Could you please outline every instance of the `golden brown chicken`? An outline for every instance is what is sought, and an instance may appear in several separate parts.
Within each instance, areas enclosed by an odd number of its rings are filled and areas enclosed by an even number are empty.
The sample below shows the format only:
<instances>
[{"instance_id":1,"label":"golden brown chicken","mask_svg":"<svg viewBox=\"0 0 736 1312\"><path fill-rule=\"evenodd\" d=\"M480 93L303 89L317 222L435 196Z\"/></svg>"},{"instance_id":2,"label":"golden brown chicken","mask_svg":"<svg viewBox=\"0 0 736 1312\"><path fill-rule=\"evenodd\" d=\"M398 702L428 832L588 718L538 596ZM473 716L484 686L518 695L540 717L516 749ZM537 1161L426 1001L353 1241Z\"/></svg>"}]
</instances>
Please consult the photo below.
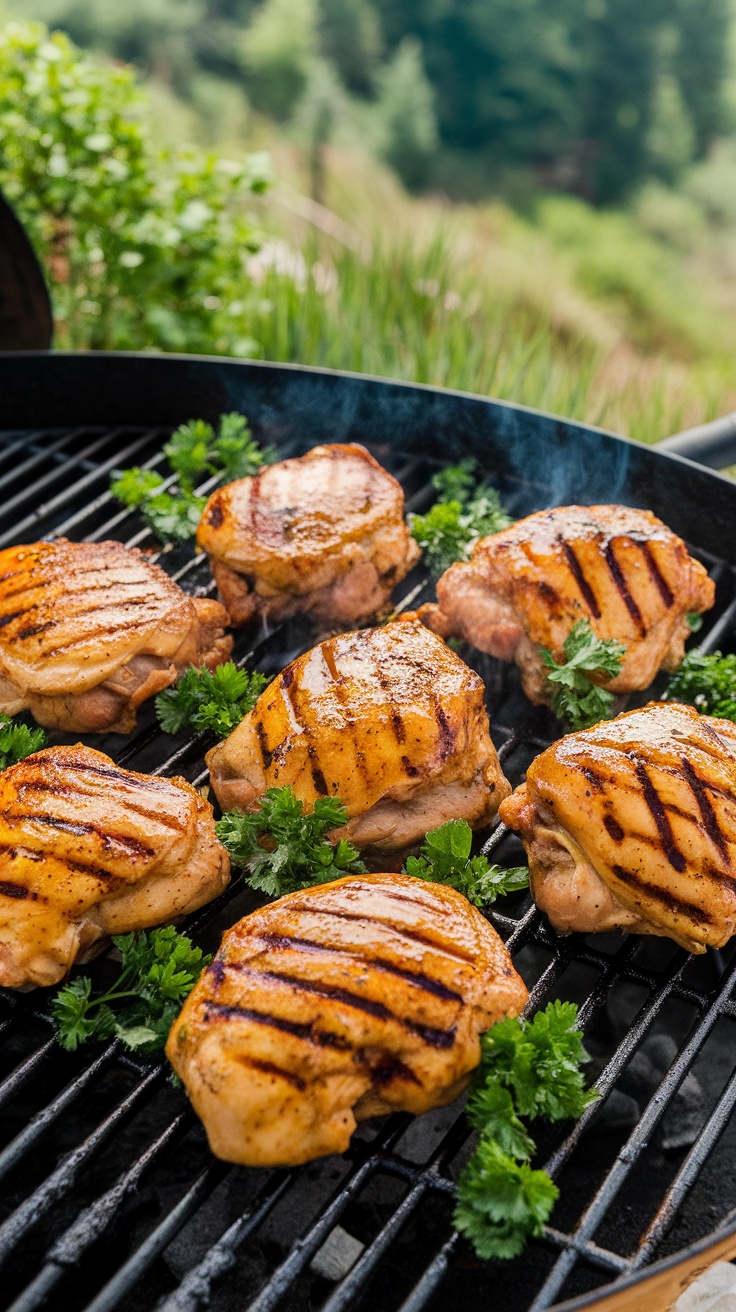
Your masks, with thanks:
<instances>
[{"instance_id":1,"label":"golden brown chicken","mask_svg":"<svg viewBox=\"0 0 736 1312\"><path fill-rule=\"evenodd\" d=\"M228 1161L257 1166L293 1165L346 1149L357 1121L402 1109L418 1114L450 1102L461 1092L480 1057L479 1035L505 1016L520 1013L528 994L500 938L484 917L454 890L404 876L378 875L344 879L291 894L243 919L226 933L216 958L200 978L171 1031L166 1051L207 1131L212 1152Z\"/></svg>"},{"instance_id":2,"label":"golden brown chicken","mask_svg":"<svg viewBox=\"0 0 736 1312\"><path fill-rule=\"evenodd\" d=\"M693 952L703 952L706 945L720 947L736 932L736 724L699 715L693 708L675 703L654 703L581 732L570 734L543 752L530 766L525 783L499 808L503 822L520 833L529 857L532 892L536 902L560 933L621 930L669 937Z\"/></svg>"},{"instance_id":3,"label":"golden brown chicken","mask_svg":"<svg viewBox=\"0 0 736 1312\"><path fill-rule=\"evenodd\" d=\"M616 639L627 648L619 674L601 684L618 694L647 688L660 668L673 671L682 661L688 632L687 612L705 612L714 602L714 585L703 566L689 555L685 543L648 511L606 505L589 507L569 506L538 512L475 544L470 562L452 565L437 583L438 606L423 607L422 618L439 634L464 638L483 651L520 666L524 690L533 702L547 703L545 670L538 648L548 648L558 662L564 661L563 643L576 621L587 620L600 639Z\"/></svg>"},{"instance_id":4,"label":"golden brown chicken","mask_svg":"<svg viewBox=\"0 0 736 1312\"><path fill-rule=\"evenodd\" d=\"M229 656L233 640L223 632L228 617L218 602L188 597L160 567L149 562L144 554L115 542L76 543L61 539L0 551L0 712L12 715L27 708L43 726L76 732L130 731L135 727L137 706L175 681L189 664L213 668Z\"/></svg>"},{"instance_id":5,"label":"golden brown chicken","mask_svg":"<svg viewBox=\"0 0 736 1312\"><path fill-rule=\"evenodd\" d=\"M404 498L400 485L362 446L351 444L317 446L304 456L265 467L254 477L244 478L214 492L206 506L197 535L198 544L209 554L220 597L234 623L243 624L256 615L273 622L304 611L325 623L348 626L371 620L384 606L392 590L417 560L420 553L403 520Z\"/></svg>"},{"instance_id":6,"label":"golden brown chicken","mask_svg":"<svg viewBox=\"0 0 736 1312\"><path fill-rule=\"evenodd\" d=\"M206 758L216 795L223 809L253 810L268 787L290 785L309 809L319 796L340 796L351 821L341 833L359 846L385 853L402 851L423 838L428 830L452 818L465 818L474 828L488 823L511 788L502 774L490 736L482 681L442 641L415 620L347 634L325 641L286 667L230 736L210 751Z\"/></svg>"},{"instance_id":7,"label":"golden brown chicken","mask_svg":"<svg viewBox=\"0 0 736 1312\"><path fill-rule=\"evenodd\" d=\"M0 773L0 985L15 988L52 985L62 979L74 962L88 960L105 937L158 925L189 913L217 896L229 882L229 857L215 834L212 808L184 778L159 778L120 769L108 756L81 745L44 749Z\"/></svg>"}]
</instances>

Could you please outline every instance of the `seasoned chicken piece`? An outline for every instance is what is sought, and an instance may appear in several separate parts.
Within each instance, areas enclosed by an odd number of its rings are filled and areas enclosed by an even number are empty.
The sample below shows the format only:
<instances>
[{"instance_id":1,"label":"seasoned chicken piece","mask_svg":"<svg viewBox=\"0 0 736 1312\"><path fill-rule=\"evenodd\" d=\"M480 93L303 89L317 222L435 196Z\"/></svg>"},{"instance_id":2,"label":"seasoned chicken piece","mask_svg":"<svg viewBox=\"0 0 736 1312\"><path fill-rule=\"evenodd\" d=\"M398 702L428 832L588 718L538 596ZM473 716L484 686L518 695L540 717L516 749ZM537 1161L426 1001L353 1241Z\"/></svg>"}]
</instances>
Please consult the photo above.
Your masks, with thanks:
<instances>
[{"instance_id":1,"label":"seasoned chicken piece","mask_svg":"<svg viewBox=\"0 0 736 1312\"><path fill-rule=\"evenodd\" d=\"M675 703L654 703L581 732L570 734L543 752L530 766L525 783L499 808L503 822L520 833L528 854L534 899L560 933L623 930L669 937L692 952L704 952L706 944L719 948L736 932L736 724L700 715L693 708Z\"/></svg>"},{"instance_id":2,"label":"seasoned chicken piece","mask_svg":"<svg viewBox=\"0 0 736 1312\"><path fill-rule=\"evenodd\" d=\"M379 874L343 879L289 895L241 920L225 934L219 953L198 982L171 1030L166 1051L207 1131L211 1150L224 1160L257 1166L294 1165L347 1148L357 1121L401 1109L418 1114L450 1102L463 1090L480 1057L479 1035L504 1017L520 1013L528 993L497 933L477 910L454 890L404 876Z\"/></svg>"},{"instance_id":3,"label":"seasoned chicken piece","mask_svg":"<svg viewBox=\"0 0 736 1312\"><path fill-rule=\"evenodd\" d=\"M322 622L346 627L370 620L384 607L394 586L405 577L420 553L403 520L404 498L400 484L359 444L317 446L301 458L282 461L215 491L206 505L197 535L198 544L209 554L220 596L234 624L243 624L256 615L273 622L306 611Z\"/></svg>"},{"instance_id":4,"label":"seasoned chicken piece","mask_svg":"<svg viewBox=\"0 0 736 1312\"><path fill-rule=\"evenodd\" d=\"M217 896L229 882L229 859L215 832L212 808L185 779L154 777L121 769L106 755L81 745L44 749L0 773L0 985L15 988L53 985L63 978L75 961L85 961L108 936L158 925L189 913Z\"/></svg>"},{"instance_id":5,"label":"seasoned chicken piece","mask_svg":"<svg viewBox=\"0 0 736 1312\"><path fill-rule=\"evenodd\" d=\"M289 785L309 808L319 796L340 796L351 821L339 834L384 854L403 850L422 839L428 830L452 818L464 818L476 828L488 823L510 790L491 742L482 681L444 643L415 620L347 634L325 641L286 667L230 736L206 754L213 787L223 809L253 810L268 787Z\"/></svg>"},{"instance_id":6,"label":"seasoned chicken piece","mask_svg":"<svg viewBox=\"0 0 736 1312\"><path fill-rule=\"evenodd\" d=\"M128 549L118 542L76 543L60 539L0 551L0 712L11 715L28 708L40 725L75 732L129 732L135 727L137 706L175 681L190 664L213 668L229 656L233 640L223 632L228 617L219 602L191 598L141 551Z\"/></svg>"},{"instance_id":7,"label":"seasoned chicken piece","mask_svg":"<svg viewBox=\"0 0 736 1312\"><path fill-rule=\"evenodd\" d=\"M687 612L703 612L713 605L715 588L704 567L690 556L684 542L648 511L606 505L560 507L536 513L475 544L470 562L451 565L436 585L439 605L422 608L422 619L443 636L458 635L482 650L520 666L524 690L533 703L549 702L539 647L548 648L558 662L564 661L563 643L576 621L587 620L600 639L616 639L627 647L618 676L594 680L618 694L647 688L660 668L675 670L682 660L688 632Z\"/></svg>"}]
</instances>

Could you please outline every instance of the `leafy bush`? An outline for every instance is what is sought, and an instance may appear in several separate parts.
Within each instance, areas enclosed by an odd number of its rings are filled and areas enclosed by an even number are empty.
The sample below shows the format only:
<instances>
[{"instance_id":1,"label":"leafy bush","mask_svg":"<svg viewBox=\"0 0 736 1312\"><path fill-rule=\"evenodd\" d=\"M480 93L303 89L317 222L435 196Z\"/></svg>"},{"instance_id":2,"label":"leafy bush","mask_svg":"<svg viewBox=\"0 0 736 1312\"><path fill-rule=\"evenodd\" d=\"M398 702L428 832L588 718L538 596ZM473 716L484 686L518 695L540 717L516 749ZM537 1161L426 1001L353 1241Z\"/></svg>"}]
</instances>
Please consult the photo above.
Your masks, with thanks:
<instances>
[{"instance_id":1,"label":"leafy bush","mask_svg":"<svg viewBox=\"0 0 736 1312\"><path fill-rule=\"evenodd\" d=\"M252 223L243 213L242 198L267 186L268 157L255 154L238 163L188 149L160 150L150 145L141 120L142 99L130 69L106 64L79 51L66 36L36 23L10 23L0 33L0 186L18 211L50 276L59 346L68 348L180 350L248 354L255 348L250 337L245 258L260 245Z\"/></svg>"}]
</instances>

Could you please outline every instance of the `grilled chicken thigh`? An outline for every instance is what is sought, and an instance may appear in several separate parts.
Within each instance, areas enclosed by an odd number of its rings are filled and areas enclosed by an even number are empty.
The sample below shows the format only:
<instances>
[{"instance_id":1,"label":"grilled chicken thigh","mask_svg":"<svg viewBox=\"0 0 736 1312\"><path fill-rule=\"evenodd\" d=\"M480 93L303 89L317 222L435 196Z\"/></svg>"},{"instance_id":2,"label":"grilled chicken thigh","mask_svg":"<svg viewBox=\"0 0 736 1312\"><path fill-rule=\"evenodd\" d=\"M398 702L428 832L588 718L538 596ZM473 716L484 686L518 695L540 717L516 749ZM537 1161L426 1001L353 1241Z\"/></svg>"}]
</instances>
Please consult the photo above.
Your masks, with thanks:
<instances>
[{"instance_id":1,"label":"grilled chicken thigh","mask_svg":"<svg viewBox=\"0 0 736 1312\"><path fill-rule=\"evenodd\" d=\"M684 542L648 511L606 505L560 507L536 513L475 544L470 562L452 565L437 583L438 606L423 607L422 618L441 636L458 635L482 650L520 666L524 691L534 703L547 702L545 670L538 648L548 648L558 662L564 661L563 643L576 621L587 620L600 639L616 639L627 647L619 675L600 683L611 691L622 693L647 688L660 668L673 670L681 663L689 630L685 614L706 611L714 602L714 585L703 566L689 555Z\"/></svg>"},{"instance_id":2,"label":"grilled chicken thigh","mask_svg":"<svg viewBox=\"0 0 736 1312\"><path fill-rule=\"evenodd\" d=\"M229 859L215 833L212 808L186 780L158 778L119 769L108 756L80 745L44 749L0 773L0 985L15 988L53 985L63 978L75 961L83 961L93 954L97 943L108 936L158 925L193 911L219 894L229 881Z\"/></svg>"},{"instance_id":3,"label":"grilled chicken thigh","mask_svg":"<svg viewBox=\"0 0 736 1312\"><path fill-rule=\"evenodd\" d=\"M234 624L243 624L256 615L275 622L299 611L310 613L324 623L346 626L368 621L383 608L392 590L416 561L420 553L403 520L404 500L400 484L361 446L352 443L318 446L301 458L282 461L214 492L206 506L197 535L198 544L209 554L220 596Z\"/></svg>"},{"instance_id":4,"label":"grilled chicken thigh","mask_svg":"<svg viewBox=\"0 0 736 1312\"><path fill-rule=\"evenodd\" d=\"M719 948L736 932L736 724L700 715L693 708L675 703L654 703L555 742L532 763L525 782L499 809L504 823L520 833L528 854L533 896L559 933L622 930L670 937L692 952L704 952L706 944Z\"/></svg>"},{"instance_id":5,"label":"grilled chicken thigh","mask_svg":"<svg viewBox=\"0 0 736 1312\"><path fill-rule=\"evenodd\" d=\"M480 1057L479 1035L505 1016L520 1013L528 994L500 938L480 913L454 890L406 877L380 874L343 879L289 895L243 919L226 933L217 956L199 980L171 1031L166 1051L206 1129L212 1151L224 1160L257 1166L295 1165L325 1154L345 1151L358 1120L399 1110L420 1113L450 1102L461 1092Z\"/></svg>"},{"instance_id":6,"label":"grilled chicken thigh","mask_svg":"<svg viewBox=\"0 0 736 1312\"><path fill-rule=\"evenodd\" d=\"M61 539L0 551L0 711L11 715L28 708L41 725L73 732L130 731L135 727L137 706L170 684L191 664L213 668L229 655L233 640L222 629L228 618L219 602L189 598L158 566L150 563L142 553L115 542L76 543Z\"/></svg>"},{"instance_id":7,"label":"grilled chicken thigh","mask_svg":"<svg viewBox=\"0 0 736 1312\"><path fill-rule=\"evenodd\" d=\"M340 796L351 820L341 834L359 845L385 853L402 851L423 838L428 830L452 818L464 817L476 828L488 822L510 790L490 738L483 683L440 639L414 620L342 635L324 642L290 664L263 693L253 709L227 739L212 749L206 757L216 795L223 809L253 810L268 787L289 785L309 808L320 795Z\"/></svg>"}]
</instances>

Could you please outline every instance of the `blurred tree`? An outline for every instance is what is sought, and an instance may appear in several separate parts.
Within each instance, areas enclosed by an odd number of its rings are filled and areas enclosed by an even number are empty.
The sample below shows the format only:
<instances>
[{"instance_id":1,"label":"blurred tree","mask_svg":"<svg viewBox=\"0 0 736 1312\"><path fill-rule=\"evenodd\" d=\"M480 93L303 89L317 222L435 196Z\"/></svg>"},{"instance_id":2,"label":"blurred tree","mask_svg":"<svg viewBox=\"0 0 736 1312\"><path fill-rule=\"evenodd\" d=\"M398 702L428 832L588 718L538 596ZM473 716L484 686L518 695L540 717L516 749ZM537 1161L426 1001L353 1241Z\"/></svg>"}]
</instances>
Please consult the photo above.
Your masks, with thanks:
<instances>
[{"instance_id":1,"label":"blurred tree","mask_svg":"<svg viewBox=\"0 0 736 1312\"><path fill-rule=\"evenodd\" d=\"M317 12L315 0L265 0L241 36L241 48L249 97L256 108L282 120L288 118L306 89L317 43Z\"/></svg>"},{"instance_id":2,"label":"blurred tree","mask_svg":"<svg viewBox=\"0 0 736 1312\"><path fill-rule=\"evenodd\" d=\"M380 25L377 13L368 0L320 0L319 38L323 55L335 65L346 88L359 95L365 96L371 93L382 46Z\"/></svg>"},{"instance_id":3,"label":"blurred tree","mask_svg":"<svg viewBox=\"0 0 736 1312\"><path fill-rule=\"evenodd\" d=\"M699 158L703 156L717 134L726 128L723 100L723 85L729 70L729 38L733 14L731 0L673 0L674 17L679 37L673 61L673 72L691 119L695 135L695 151Z\"/></svg>"},{"instance_id":4,"label":"blurred tree","mask_svg":"<svg viewBox=\"0 0 736 1312\"><path fill-rule=\"evenodd\" d=\"M395 169L410 190L416 190L425 185L429 177L432 155L437 143L437 131L433 105L434 94L423 67L421 45L418 40L407 37L401 41L392 58L380 71L378 76L379 110L383 139L383 153L386 159Z\"/></svg>"},{"instance_id":5,"label":"blurred tree","mask_svg":"<svg viewBox=\"0 0 736 1312\"><path fill-rule=\"evenodd\" d=\"M258 238L238 201L245 194L265 189L268 159L254 155L239 163L187 150L159 152L148 143L140 119L141 100L131 69L113 66L82 54L63 33L51 34L39 23L10 23L0 33L0 187L13 203L49 273L59 346L251 353L244 255L259 248Z\"/></svg>"}]
</instances>

